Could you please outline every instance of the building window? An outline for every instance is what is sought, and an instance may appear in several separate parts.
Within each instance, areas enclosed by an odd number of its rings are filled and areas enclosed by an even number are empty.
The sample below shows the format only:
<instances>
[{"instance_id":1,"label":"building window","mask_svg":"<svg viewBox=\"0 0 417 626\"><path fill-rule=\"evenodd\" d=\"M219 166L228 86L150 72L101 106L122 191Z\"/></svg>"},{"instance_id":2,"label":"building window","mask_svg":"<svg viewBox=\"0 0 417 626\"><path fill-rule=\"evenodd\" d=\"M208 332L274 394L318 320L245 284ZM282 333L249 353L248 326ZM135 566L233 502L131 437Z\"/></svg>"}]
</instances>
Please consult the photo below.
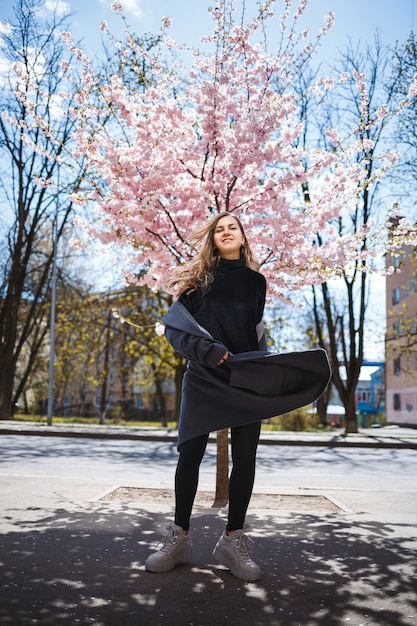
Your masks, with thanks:
<instances>
[{"instance_id":1,"label":"building window","mask_svg":"<svg viewBox=\"0 0 417 626\"><path fill-rule=\"evenodd\" d=\"M393 305L398 304L400 301L400 289L401 288L397 287L393 289L392 294L392 301Z\"/></svg>"},{"instance_id":2,"label":"building window","mask_svg":"<svg viewBox=\"0 0 417 626\"><path fill-rule=\"evenodd\" d=\"M394 371L394 375L399 376L401 373L401 357L397 357L393 362Z\"/></svg>"},{"instance_id":3,"label":"building window","mask_svg":"<svg viewBox=\"0 0 417 626\"><path fill-rule=\"evenodd\" d=\"M359 390L359 392L357 394L357 400L360 402L370 402L371 400L371 395L369 390Z\"/></svg>"},{"instance_id":4,"label":"building window","mask_svg":"<svg viewBox=\"0 0 417 626\"><path fill-rule=\"evenodd\" d=\"M394 410L401 410L401 395L397 393L396 392L393 396L393 406Z\"/></svg>"}]
</instances>

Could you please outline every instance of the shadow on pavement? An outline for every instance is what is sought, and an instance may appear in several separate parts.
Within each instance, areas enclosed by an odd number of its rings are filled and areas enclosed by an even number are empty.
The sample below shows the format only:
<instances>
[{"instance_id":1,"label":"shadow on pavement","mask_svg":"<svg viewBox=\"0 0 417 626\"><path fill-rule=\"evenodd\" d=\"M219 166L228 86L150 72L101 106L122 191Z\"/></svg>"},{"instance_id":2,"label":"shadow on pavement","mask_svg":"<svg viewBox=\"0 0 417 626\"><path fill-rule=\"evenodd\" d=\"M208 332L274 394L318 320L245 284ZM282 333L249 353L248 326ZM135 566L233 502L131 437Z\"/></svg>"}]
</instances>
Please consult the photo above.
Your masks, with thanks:
<instances>
[{"instance_id":1,"label":"shadow on pavement","mask_svg":"<svg viewBox=\"0 0 417 626\"><path fill-rule=\"evenodd\" d=\"M194 562L164 574L150 574L144 570L143 562L165 529L166 516L136 508L89 503L83 511L55 510L46 515L39 510L37 519L31 522L14 522L14 529L0 537L2 584L0 607L0 623L4 626L69 626L93 624L97 626L218 626L229 625L274 626L339 626L346 623L350 626L403 626L417 623L416 566L412 543L415 531L412 527L353 520L347 515L288 514L252 511L248 518L255 543L254 557L263 570L262 580L252 583L240 581L212 562L211 551L225 524L221 515L206 511L193 516ZM28 511L27 519L36 515L36 511ZM25 513L20 507L19 518Z\"/></svg>"}]
</instances>

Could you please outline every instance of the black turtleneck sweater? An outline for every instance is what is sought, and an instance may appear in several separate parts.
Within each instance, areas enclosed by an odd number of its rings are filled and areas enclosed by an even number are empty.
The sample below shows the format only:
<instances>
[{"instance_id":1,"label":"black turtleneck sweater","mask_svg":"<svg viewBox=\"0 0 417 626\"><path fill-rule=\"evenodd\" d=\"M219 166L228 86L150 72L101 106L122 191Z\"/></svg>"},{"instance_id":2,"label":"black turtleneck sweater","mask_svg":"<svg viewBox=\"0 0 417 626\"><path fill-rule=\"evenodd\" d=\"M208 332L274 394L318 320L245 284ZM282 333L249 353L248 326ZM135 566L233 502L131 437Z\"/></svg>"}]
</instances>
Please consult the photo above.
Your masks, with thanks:
<instances>
[{"instance_id":1,"label":"black turtleneck sweater","mask_svg":"<svg viewBox=\"0 0 417 626\"><path fill-rule=\"evenodd\" d=\"M266 282L263 275L247 267L243 256L237 260L230 260L220 259L216 269L214 281L205 290L199 289L191 293L182 293L178 299L188 310L202 327L209 331L213 338L223 343L232 354L249 351L258 350L258 340L255 326L261 321L265 304Z\"/></svg>"}]
</instances>

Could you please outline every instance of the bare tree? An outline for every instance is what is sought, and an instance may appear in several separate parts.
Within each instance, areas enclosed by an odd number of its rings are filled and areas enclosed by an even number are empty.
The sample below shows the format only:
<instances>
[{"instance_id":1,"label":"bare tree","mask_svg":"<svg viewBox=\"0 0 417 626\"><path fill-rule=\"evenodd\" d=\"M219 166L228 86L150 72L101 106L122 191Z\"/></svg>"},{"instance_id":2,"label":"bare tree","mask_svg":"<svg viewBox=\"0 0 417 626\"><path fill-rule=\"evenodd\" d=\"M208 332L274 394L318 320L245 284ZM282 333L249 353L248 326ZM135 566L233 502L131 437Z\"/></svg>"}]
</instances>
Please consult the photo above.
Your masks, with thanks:
<instances>
[{"instance_id":1,"label":"bare tree","mask_svg":"<svg viewBox=\"0 0 417 626\"><path fill-rule=\"evenodd\" d=\"M325 130L330 127L338 130L341 135L350 128L356 127L357 139L362 148L357 157L359 163L364 163L364 177L357 189L356 204L351 214L339 218L334 225L341 236L357 233L371 224L372 220L386 217L387 211L381 198L379 178L377 174L379 157L391 139L387 129L388 118L382 118L378 124L373 123L378 110L384 103L389 110L396 98L395 88L396 76L393 72L390 52L376 34L373 46L367 45L363 51L359 46L355 48L350 44L341 57L337 73L346 76L342 92L331 98L323 104L322 124L310 130L304 137L305 143L315 141L319 147L327 141ZM370 279L367 260L359 260L343 269L339 280L312 286L312 296L309 300L313 313L315 339L318 345L327 349L331 359L333 374L332 381L338 392L345 409L346 432L357 432L357 421L355 393L364 357L366 318L370 289ZM324 245L325 239L321 233L317 233L317 246ZM369 243L366 237L362 240L362 252L366 251ZM309 188L304 188L304 200L309 204ZM358 89L362 76L368 87ZM308 90L304 90L304 97L308 98ZM325 400L320 413L325 410Z\"/></svg>"},{"instance_id":2,"label":"bare tree","mask_svg":"<svg viewBox=\"0 0 417 626\"><path fill-rule=\"evenodd\" d=\"M60 36L68 16L60 14L58 9L47 12L41 0L17 0L14 6L14 16L2 24L1 35L2 45L1 52L3 64L9 68L1 77L0 109L0 142L1 168L0 197L2 220L0 227L0 245L2 253L0 260L0 419L10 418L47 332L49 323L51 270L54 247L62 238L72 212L72 203L67 200L62 203L57 183L59 169L62 186L77 188L81 173L79 166L74 170L60 165L60 160L71 137L72 121L62 111L72 105L69 100L61 101L59 94L62 81L61 62L65 55ZM18 361L29 344L31 353L25 360L25 367L19 369L20 380L16 379ZM42 125L31 125L27 104L43 121Z\"/></svg>"},{"instance_id":3,"label":"bare tree","mask_svg":"<svg viewBox=\"0 0 417 626\"><path fill-rule=\"evenodd\" d=\"M417 108L415 104L403 110L395 130L395 143L402 153L401 166L396 169L397 182L399 183L398 190L401 198L409 200L411 196L411 189L415 191L417 184ZM394 69L396 80L395 87L400 100L405 100L408 94L410 86L417 71L417 41L415 33L411 33L409 38L404 44L396 46L394 53ZM407 208L415 211L415 201L412 206Z\"/></svg>"}]
</instances>

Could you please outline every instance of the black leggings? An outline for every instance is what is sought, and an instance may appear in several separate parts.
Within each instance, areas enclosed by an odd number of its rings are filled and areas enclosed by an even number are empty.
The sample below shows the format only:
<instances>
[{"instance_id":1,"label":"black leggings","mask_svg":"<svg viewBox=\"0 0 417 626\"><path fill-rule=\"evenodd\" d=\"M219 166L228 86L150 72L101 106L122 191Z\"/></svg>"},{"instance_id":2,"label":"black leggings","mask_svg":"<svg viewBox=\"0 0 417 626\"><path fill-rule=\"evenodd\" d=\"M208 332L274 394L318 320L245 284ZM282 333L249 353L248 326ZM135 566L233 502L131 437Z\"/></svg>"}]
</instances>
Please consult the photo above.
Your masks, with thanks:
<instances>
[{"instance_id":1,"label":"black leggings","mask_svg":"<svg viewBox=\"0 0 417 626\"><path fill-rule=\"evenodd\" d=\"M257 421L246 425L231 428L232 469L229 482L229 504L227 530L231 531L243 528L246 514L252 493L255 475L256 452L260 433L261 422ZM203 435L194 439L184 442L179 449L179 457L175 477L175 501L176 505L175 516L175 523L185 530L189 530L191 513L198 485L199 469L205 452L208 439L208 435Z\"/></svg>"}]
</instances>

